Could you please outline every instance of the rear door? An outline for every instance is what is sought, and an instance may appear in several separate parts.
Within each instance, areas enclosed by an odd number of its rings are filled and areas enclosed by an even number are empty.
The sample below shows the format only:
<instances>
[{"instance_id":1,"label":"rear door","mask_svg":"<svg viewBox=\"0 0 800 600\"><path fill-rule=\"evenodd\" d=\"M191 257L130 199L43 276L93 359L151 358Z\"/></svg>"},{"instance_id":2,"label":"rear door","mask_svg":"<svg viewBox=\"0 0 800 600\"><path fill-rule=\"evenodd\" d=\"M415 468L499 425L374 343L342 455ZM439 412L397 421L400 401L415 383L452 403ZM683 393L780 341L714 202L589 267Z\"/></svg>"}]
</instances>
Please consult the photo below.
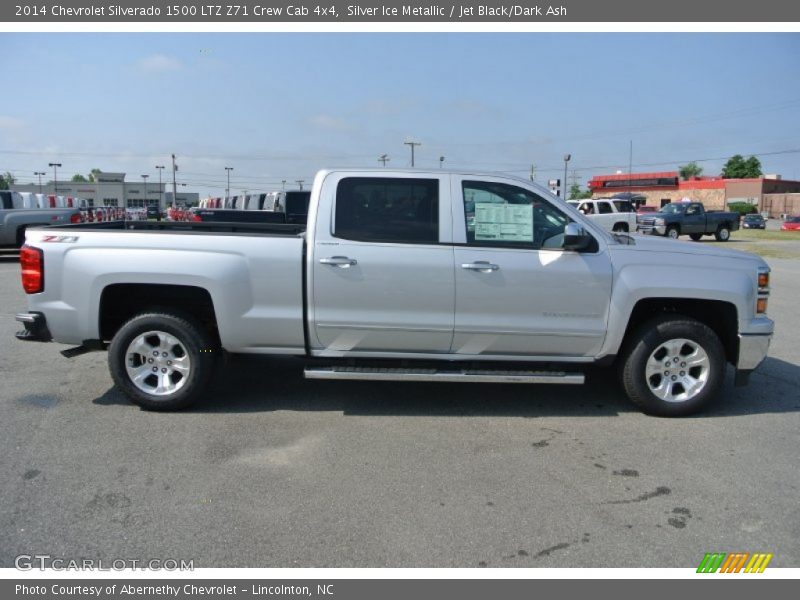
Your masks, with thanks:
<instances>
[{"instance_id":1,"label":"rear door","mask_svg":"<svg viewBox=\"0 0 800 600\"><path fill-rule=\"evenodd\" d=\"M322 185L315 225L315 237L310 260L309 304L310 342L315 355L338 356L359 353L447 353L451 346L454 316L453 246L440 244L440 240L450 240L449 179L445 176L410 173L383 174L374 175L330 173Z\"/></svg>"},{"instance_id":2,"label":"rear door","mask_svg":"<svg viewBox=\"0 0 800 600\"><path fill-rule=\"evenodd\" d=\"M599 350L605 336L612 282L611 262L602 239L598 239L589 252L575 252L562 250L564 227L572 219L553 202L528 188L489 178L474 179L466 176L454 176L452 185L453 227L454 239L461 242L455 246L456 308L452 353L488 357L541 357L592 356Z\"/></svg>"}]
</instances>

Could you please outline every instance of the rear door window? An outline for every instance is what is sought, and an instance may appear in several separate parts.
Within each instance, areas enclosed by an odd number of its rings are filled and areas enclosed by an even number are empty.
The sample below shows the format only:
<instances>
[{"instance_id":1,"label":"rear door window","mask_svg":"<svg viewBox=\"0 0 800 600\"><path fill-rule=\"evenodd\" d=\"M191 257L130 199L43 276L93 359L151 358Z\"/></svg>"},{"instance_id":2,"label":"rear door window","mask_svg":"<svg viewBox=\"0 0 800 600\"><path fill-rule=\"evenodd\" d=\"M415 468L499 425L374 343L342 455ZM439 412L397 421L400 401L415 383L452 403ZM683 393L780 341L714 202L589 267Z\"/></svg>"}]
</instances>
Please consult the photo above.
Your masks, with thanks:
<instances>
[{"instance_id":1,"label":"rear door window","mask_svg":"<svg viewBox=\"0 0 800 600\"><path fill-rule=\"evenodd\" d=\"M335 207L334 237L357 241L419 244L438 244L439 220L439 179L383 178L365 178L353 177L343 179L338 183Z\"/></svg>"}]
</instances>

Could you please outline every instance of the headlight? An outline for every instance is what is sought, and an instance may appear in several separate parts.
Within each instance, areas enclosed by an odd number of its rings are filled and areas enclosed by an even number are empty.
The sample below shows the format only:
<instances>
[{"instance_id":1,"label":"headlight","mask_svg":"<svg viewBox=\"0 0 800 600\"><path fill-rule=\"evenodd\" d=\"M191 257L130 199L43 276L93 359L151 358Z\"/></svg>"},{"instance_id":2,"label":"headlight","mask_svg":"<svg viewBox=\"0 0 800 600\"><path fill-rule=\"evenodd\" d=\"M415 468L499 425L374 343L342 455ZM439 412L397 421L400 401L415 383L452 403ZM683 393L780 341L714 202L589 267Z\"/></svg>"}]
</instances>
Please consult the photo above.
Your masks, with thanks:
<instances>
[{"instance_id":1,"label":"headlight","mask_svg":"<svg viewBox=\"0 0 800 600\"><path fill-rule=\"evenodd\" d=\"M655 218L654 220L654 224L660 226L665 224L665 220L662 218Z\"/></svg>"}]
</instances>

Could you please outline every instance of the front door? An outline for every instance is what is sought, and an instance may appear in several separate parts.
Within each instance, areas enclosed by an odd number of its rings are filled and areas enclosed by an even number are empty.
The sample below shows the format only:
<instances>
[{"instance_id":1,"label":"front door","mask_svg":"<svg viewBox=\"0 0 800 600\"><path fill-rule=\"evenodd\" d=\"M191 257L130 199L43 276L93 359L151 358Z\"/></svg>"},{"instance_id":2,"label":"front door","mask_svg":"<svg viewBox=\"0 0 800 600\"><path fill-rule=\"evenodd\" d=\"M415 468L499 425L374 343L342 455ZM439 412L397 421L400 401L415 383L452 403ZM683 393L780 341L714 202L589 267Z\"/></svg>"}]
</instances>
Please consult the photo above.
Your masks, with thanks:
<instances>
[{"instance_id":1,"label":"front door","mask_svg":"<svg viewBox=\"0 0 800 600\"><path fill-rule=\"evenodd\" d=\"M586 253L561 250L564 228L571 219L543 197L527 189L505 183L462 179L453 183L454 207L459 190L463 199L464 213L454 209L454 227L465 227L465 243L455 248L456 306L453 353L466 355L543 357L590 356L598 351L604 339L609 308L612 277L610 260L606 251L597 246Z\"/></svg>"}]
</instances>

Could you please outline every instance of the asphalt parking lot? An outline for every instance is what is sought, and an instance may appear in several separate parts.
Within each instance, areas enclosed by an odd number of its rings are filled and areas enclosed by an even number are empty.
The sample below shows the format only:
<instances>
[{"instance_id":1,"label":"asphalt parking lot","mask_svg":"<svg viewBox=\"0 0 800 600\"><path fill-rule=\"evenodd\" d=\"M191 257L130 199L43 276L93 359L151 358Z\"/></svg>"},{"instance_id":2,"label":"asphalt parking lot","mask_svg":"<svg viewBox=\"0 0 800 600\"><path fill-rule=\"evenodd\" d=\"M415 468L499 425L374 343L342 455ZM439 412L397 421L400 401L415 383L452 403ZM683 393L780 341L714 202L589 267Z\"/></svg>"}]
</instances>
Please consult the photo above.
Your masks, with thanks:
<instances>
[{"instance_id":1,"label":"asphalt parking lot","mask_svg":"<svg viewBox=\"0 0 800 600\"><path fill-rule=\"evenodd\" d=\"M0 567L11 567L19 553L110 560L121 558L193 559L196 567L695 567L707 551L772 552L774 567L800 567L800 468L800 352L797 301L800 296L800 261L774 258L770 313L778 325L770 356L747 388L734 388L730 370L721 400L705 414L677 421L644 416L628 403L610 376L593 375L584 387L303 381L299 362L281 359L233 358L200 405L190 412L164 414L141 412L112 387L104 352L68 360L59 356L60 345L17 342L13 314L25 307L15 262L0 263L0 540Z\"/></svg>"}]
</instances>

